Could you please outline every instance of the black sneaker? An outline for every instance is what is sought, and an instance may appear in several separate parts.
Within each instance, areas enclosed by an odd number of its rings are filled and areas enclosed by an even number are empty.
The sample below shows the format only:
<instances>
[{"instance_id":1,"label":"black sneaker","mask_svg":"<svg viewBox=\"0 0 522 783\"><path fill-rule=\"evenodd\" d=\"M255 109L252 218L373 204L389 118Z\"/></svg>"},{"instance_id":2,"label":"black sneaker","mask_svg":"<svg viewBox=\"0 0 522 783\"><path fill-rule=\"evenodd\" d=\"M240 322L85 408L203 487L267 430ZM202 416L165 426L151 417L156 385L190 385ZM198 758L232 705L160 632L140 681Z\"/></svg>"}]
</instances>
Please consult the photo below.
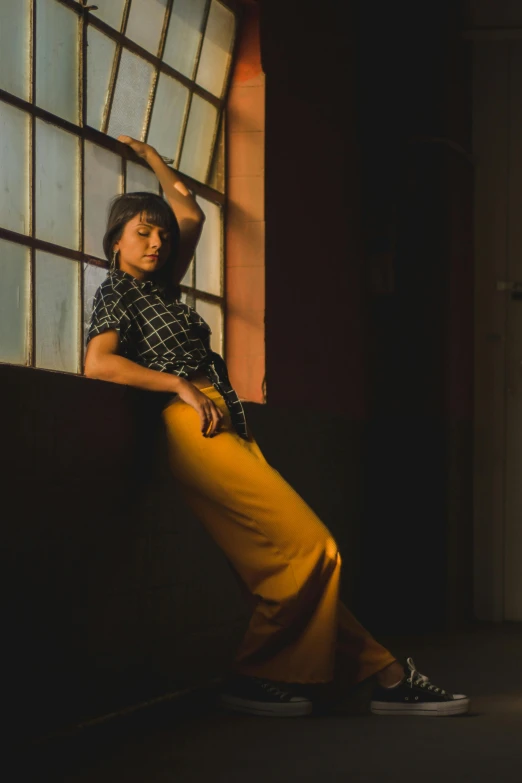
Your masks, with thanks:
<instances>
[{"instance_id":1,"label":"black sneaker","mask_svg":"<svg viewBox=\"0 0 522 783\"><path fill-rule=\"evenodd\" d=\"M408 658L403 680L396 686L388 688L378 685L372 694L371 709L372 713L383 715L409 715L446 716L462 714L468 712L471 700L463 694L452 694L432 684L426 676L419 673L416 669L412 658Z\"/></svg>"},{"instance_id":2,"label":"black sneaker","mask_svg":"<svg viewBox=\"0 0 522 783\"><path fill-rule=\"evenodd\" d=\"M229 709L255 715L283 717L293 717L306 715L312 713L312 703L308 698L291 693L272 681L253 677L236 677L230 680L221 696L221 702L223 706Z\"/></svg>"}]
</instances>

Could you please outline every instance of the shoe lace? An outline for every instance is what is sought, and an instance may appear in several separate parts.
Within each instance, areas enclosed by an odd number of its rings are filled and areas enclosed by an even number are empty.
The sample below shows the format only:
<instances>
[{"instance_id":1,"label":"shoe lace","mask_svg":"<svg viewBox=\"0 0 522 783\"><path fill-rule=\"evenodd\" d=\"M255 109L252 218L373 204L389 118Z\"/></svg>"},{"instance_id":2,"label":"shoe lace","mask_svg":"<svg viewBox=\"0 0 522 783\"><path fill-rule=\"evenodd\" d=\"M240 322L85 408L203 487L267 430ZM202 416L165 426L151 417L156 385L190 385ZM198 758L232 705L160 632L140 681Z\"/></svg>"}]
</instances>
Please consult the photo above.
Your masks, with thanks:
<instances>
[{"instance_id":1,"label":"shoe lace","mask_svg":"<svg viewBox=\"0 0 522 783\"><path fill-rule=\"evenodd\" d=\"M431 692L443 695L447 695L447 692L443 689L432 684L427 676L420 673L416 668L413 660L411 657L407 659L407 665L410 673L406 680L407 683L409 683L411 688L415 686L423 688Z\"/></svg>"},{"instance_id":2,"label":"shoe lace","mask_svg":"<svg viewBox=\"0 0 522 783\"><path fill-rule=\"evenodd\" d=\"M265 680L258 680L258 682L262 688L268 692L281 697L285 698L290 695L288 691L285 691L277 687L275 684Z\"/></svg>"}]
</instances>

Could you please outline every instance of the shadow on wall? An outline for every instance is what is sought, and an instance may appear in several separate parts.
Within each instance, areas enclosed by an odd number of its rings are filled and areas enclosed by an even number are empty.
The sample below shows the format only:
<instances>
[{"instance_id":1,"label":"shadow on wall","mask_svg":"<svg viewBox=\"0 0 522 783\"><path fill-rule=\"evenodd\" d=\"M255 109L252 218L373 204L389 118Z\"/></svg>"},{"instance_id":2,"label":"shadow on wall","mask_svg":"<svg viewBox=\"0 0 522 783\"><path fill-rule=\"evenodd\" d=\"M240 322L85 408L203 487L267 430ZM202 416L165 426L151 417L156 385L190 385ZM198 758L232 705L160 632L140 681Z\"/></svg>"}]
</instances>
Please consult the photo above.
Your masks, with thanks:
<instances>
[{"instance_id":1,"label":"shadow on wall","mask_svg":"<svg viewBox=\"0 0 522 783\"><path fill-rule=\"evenodd\" d=\"M9 641L3 670L10 672L7 697L14 732L39 735L224 674L248 622L248 611L226 559L179 497L168 469L159 406L149 404L153 396L121 386L59 373L0 365L0 376L6 409L3 432L4 573L6 577L4 632ZM250 425L268 461L292 484L336 535L345 563L343 592L349 592L353 571L350 561L357 537L360 497L356 455L361 438L348 423L306 412L307 427L303 429L303 411L272 409L264 405L245 403Z\"/></svg>"}]
</instances>

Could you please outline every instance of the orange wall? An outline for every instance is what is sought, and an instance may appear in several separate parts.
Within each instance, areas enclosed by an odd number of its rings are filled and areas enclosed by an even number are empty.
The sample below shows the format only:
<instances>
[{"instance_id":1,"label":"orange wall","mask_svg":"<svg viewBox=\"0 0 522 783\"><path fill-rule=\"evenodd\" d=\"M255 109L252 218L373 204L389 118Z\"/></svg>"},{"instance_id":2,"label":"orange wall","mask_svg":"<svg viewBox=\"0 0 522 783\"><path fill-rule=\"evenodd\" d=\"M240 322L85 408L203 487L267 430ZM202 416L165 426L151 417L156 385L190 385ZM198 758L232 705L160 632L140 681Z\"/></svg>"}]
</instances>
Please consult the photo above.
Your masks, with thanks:
<instances>
[{"instance_id":1,"label":"orange wall","mask_svg":"<svg viewBox=\"0 0 522 783\"><path fill-rule=\"evenodd\" d=\"M227 170L226 273L227 316L226 321L226 358L231 380L241 398L258 403L264 402L263 382L265 373L265 254L264 173L265 119L265 78L261 68L259 44L259 12L256 6L245 7L241 28L239 46L227 106Z\"/></svg>"}]
</instances>

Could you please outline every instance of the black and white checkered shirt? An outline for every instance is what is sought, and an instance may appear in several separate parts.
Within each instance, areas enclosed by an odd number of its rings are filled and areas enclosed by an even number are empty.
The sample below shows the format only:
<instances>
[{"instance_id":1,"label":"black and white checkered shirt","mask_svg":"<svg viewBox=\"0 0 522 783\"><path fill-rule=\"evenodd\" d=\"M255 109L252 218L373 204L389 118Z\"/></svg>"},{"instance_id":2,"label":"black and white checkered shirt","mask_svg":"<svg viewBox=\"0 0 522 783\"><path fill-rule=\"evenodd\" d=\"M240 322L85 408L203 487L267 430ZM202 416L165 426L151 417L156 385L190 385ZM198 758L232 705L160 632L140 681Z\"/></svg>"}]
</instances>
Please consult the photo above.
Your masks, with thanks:
<instances>
[{"instance_id":1,"label":"black and white checkered shirt","mask_svg":"<svg viewBox=\"0 0 522 783\"><path fill-rule=\"evenodd\" d=\"M150 280L141 281L124 271L118 269L110 272L95 293L91 321L87 337L87 343L93 337L113 328L119 334L121 355L145 367L158 371L171 373L186 378L194 371L202 371L223 397L230 412L233 425L239 435L244 439L249 439L244 409L229 379L226 364L221 356L210 348L210 327L194 309L176 299L169 298L162 287Z\"/></svg>"}]
</instances>

